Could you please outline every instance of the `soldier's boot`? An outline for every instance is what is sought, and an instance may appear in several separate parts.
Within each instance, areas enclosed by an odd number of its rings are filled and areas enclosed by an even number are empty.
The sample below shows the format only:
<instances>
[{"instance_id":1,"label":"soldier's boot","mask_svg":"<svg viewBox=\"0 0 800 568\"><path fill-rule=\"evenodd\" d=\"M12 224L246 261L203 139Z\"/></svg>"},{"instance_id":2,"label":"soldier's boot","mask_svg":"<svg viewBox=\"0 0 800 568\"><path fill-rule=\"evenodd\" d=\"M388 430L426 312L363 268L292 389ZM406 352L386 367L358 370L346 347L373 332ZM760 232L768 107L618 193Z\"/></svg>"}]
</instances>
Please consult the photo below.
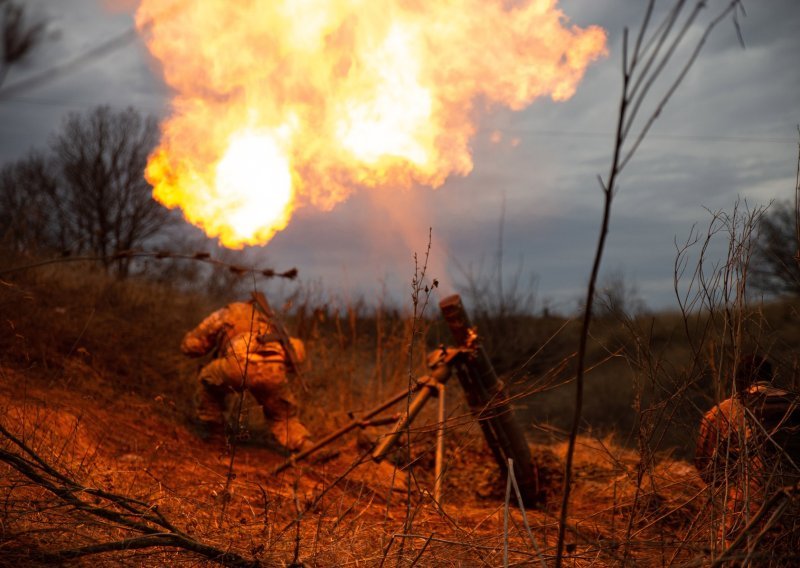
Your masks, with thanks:
<instances>
[{"instance_id":1,"label":"soldier's boot","mask_svg":"<svg viewBox=\"0 0 800 568\"><path fill-rule=\"evenodd\" d=\"M266 381L261 382L255 382L250 392L261 406L266 423L275 438L288 454L295 453L310 448L313 444L310 433L297 417L298 409L294 398L285 382L281 382L276 385L271 385Z\"/></svg>"},{"instance_id":2,"label":"soldier's boot","mask_svg":"<svg viewBox=\"0 0 800 568\"><path fill-rule=\"evenodd\" d=\"M193 426L196 434L201 440L209 442L221 441L226 440L224 408L226 389L201 382L196 393L196 414Z\"/></svg>"},{"instance_id":3,"label":"soldier's boot","mask_svg":"<svg viewBox=\"0 0 800 568\"><path fill-rule=\"evenodd\" d=\"M311 437L310 433L300 421L295 417L290 417L280 420L266 419L274 436L278 442L289 456L295 456L300 453L305 452L313 448L315 443ZM318 449L304 460L309 463L320 463L328 461L339 455L339 451L329 446Z\"/></svg>"}]
</instances>

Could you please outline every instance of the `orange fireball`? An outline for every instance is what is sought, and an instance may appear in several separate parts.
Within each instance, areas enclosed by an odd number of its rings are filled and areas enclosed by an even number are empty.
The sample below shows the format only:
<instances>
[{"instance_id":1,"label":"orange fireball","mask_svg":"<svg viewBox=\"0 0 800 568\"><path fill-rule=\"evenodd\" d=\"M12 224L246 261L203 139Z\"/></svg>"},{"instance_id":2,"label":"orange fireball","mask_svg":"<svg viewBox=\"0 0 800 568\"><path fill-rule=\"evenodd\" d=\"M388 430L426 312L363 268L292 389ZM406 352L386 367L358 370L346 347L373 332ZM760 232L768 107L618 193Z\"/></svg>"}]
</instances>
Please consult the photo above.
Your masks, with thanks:
<instances>
[{"instance_id":1,"label":"orange fireball","mask_svg":"<svg viewBox=\"0 0 800 568\"><path fill-rule=\"evenodd\" d=\"M159 0L141 0L136 19L152 54L161 62L166 83L174 90L171 115L163 122L161 143L151 157L145 174L158 200L169 207L180 207L187 219L229 247L266 243L289 223L293 210L304 205L330 209L360 186L389 190L416 184L438 187L451 175L466 175L473 169L469 143L476 130L477 106L505 105L518 111L541 95L561 100L571 97L588 64L605 53L605 33L599 27L571 28L553 0L514 2L495 0L451 0L437 3L412 0L207 0L182 3L178 9L165 12Z\"/></svg>"}]
</instances>

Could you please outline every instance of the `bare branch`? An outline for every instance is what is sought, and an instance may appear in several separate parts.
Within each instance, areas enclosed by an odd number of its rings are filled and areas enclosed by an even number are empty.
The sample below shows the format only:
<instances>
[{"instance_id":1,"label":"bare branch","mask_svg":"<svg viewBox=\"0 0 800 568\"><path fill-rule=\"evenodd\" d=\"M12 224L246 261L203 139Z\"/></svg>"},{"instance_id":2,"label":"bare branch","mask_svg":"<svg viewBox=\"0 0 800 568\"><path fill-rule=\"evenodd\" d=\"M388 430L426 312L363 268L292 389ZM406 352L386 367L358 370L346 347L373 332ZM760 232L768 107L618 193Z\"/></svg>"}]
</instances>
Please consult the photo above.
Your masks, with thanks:
<instances>
[{"instance_id":1,"label":"bare branch","mask_svg":"<svg viewBox=\"0 0 800 568\"><path fill-rule=\"evenodd\" d=\"M109 521L118 527L140 533L141 536L52 553L43 553L47 560L62 560L106 552L165 546L174 547L194 553L219 564L235 568L253 568L264 565L258 561L247 559L235 553L224 551L197 541L177 529L162 515L153 506L115 494L81 486L56 471L26 445L1 426L0 433L22 449L31 459L0 448L0 459L36 485L46 490L76 510ZM110 505L91 504L81 499L80 495L88 495L106 500ZM122 511L114 510L113 506L121 507Z\"/></svg>"}]
</instances>

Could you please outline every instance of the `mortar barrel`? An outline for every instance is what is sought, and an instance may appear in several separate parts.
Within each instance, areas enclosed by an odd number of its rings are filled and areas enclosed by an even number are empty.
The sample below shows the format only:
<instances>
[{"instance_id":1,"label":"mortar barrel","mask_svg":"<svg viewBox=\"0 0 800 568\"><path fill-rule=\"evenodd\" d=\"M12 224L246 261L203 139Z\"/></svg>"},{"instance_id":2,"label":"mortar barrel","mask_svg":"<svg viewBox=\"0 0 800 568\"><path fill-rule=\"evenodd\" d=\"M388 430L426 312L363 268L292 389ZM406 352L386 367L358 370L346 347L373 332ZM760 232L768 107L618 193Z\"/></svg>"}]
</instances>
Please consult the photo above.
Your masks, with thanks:
<instances>
[{"instance_id":1,"label":"mortar barrel","mask_svg":"<svg viewBox=\"0 0 800 568\"><path fill-rule=\"evenodd\" d=\"M525 435L513 412L508 396L477 336L459 295L451 295L440 301L440 309L457 345L472 349L472 354L456 367L456 374L462 386L472 413L479 422L488 444L502 472L507 475L508 458L512 458L516 477L524 502L528 505L536 504L540 495L538 479Z\"/></svg>"}]
</instances>

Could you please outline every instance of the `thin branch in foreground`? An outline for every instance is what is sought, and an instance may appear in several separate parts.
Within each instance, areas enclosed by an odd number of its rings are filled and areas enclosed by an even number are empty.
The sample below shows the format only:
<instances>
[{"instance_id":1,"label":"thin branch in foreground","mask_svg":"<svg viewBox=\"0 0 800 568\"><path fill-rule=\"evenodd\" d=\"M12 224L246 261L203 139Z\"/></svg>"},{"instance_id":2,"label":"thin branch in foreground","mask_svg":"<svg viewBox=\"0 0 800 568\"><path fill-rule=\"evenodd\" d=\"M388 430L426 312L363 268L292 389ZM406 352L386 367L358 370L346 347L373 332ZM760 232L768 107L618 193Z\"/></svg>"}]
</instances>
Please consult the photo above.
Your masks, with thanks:
<instances>
[{"instance_id":1,"label":"thin branch in foreground","mask_svg":"<svg viewBox=\"0 0 800 568\"><path fill-rule=\"evenodd\" d=\"M596 287L610 224L611 206L618 188L618 176L634 155L655 121L693 66L710 33L722 19L740 4L740 0L733 0L708 24L675 78L669 83L653 111L643 123L630 148L627 143L634 130L634 125L639 108L649 94L651 86L661 75L676 49L684 41L688 29L706 3L698 0L687 21L670 41L669 37L680 13L686 4L686 0L676 0L664 23L653 35L654 48L641 70L637 65L642 62L640 49L655 1L650 0L632 55L628 55L628 31L626 27L623 34L622 84L612 158L607 179L600 182L604 198L601 225L586 293L578 351L575 387L575 405L567 449L555 563L556 568L562 566L572 480L572 471L576 440L582 416L583 397L587 347ZM668 45L666 53L661 54L661 48Z\"/></svg>"},{"instance_id":2,"label":"thin branch in foreground","mask_svg":"<svg viewBox=\"0 0 800 568\"><path fill-rule=\"evenodd\" d=\"M151 548L168 547L181 549L195 553L217 563L234 568L257 568L264 565L256 560L249 560L232 553L223 551L203 544L189 538L172 533L155 533L148 535L71 549L41 554L42 560L49 562L59 562L91 555L119 551L127 551Z\"/></svg>"},{"instance_id":3,"label":"thin branch in foreground","mask_svg":"<svg viewBox=\"0 0 800 568\"><path fill-rule=\"evenodd\" d=\"M76 510L108 521L119 529L137 532L139 536L67 550L40 553L45 560L58 561L107 552L160 547L177 548L200 556L210 561L232 568L257 568L264 565L261 561L249 559L232 552L222 550L196 540L173 526L155 507L120 495L83 486L67 478L55 470L31 449L0 426L0 434L23 449L29 457L0 448L0 461L5 463L39 487L49 492ZM90 503L81 499L82 494L105 500L108 504ZM122 511L114 510L114 506L120 507Z\"/></svg>"}]
</instances>

